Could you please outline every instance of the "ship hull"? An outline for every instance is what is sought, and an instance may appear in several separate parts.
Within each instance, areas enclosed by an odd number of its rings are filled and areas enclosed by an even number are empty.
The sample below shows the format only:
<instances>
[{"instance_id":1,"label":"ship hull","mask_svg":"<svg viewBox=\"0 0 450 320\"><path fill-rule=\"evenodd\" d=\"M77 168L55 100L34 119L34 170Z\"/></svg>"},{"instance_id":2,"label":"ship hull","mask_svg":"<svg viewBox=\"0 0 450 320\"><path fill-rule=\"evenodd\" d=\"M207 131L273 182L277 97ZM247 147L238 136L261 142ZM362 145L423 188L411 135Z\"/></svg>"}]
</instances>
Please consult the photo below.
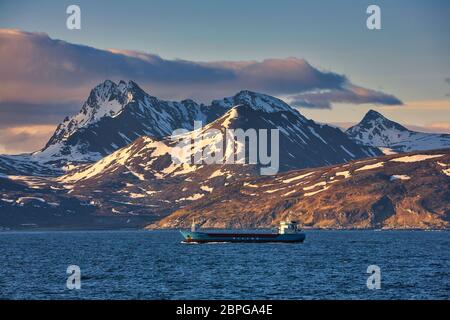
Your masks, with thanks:
<instances>
[{"instance_id":1,"label":"ship hull","mask_svg":"<svg viewBox=\"0 0 450 320\"><path fill-rule=\"evenodd\" d=\"M180 231L184 238L183 242L190 243L207 243L220 242L243 243L302 243L305 239L305 234L303 233L286 234L264 233L216 233L200 232L184 231Z\"/></svg>"}]
</instances>

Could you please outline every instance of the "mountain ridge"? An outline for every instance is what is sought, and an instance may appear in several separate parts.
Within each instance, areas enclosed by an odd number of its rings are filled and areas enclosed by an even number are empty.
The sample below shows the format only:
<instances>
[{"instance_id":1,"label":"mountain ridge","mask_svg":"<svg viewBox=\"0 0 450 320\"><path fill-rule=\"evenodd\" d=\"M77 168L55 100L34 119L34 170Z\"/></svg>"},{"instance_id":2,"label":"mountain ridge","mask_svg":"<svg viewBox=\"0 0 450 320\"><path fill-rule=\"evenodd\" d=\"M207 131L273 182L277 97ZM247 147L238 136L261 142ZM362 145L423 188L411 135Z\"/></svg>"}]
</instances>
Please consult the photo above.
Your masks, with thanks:
<instances>
[{"instance_id":1,"label":"mountain ridge","mask_svg":"<svg viewBox=\"0 0 450 320\"><path fill-rule=\"evenodd\" d=\"M450 134L424 133L410 130L398 123L388 119L380 113L374 110L369 110L359 123L349 128L345 131L349 138L362 145L384 148L384 152L405 152L436 149L450 147Z\"/></svg>"},{"instance_id":2,"label":"mountain ridge","mask_svg":"<svg viewBox=\"0 0 450 320\"><path fill-rule=\"evenodd\" d=\"M149 169L139 173L140 164L125 160L127 153L138 155L141 150L137 144L133 150L122 149L122 166L117 167L114 160L104 163L108 173L108 179L92 175L87 179L75 179L71 181L60 178L0 176L0 227L10 228L81 227L86 228L123 227L180 228L188 227L194 219L207 228L267 228L284 219L296 219L307 228L358 229L384 228L389 229L448 229L450 222L450 149L416 152L355 160L348 163L322 167L288 171L272 176L258 176L251 172L253 166L207 165L191 172L189 167L178 170L167 170L167 157L158 158L156 163L151 161L151 152L148 159L157 173L167 175L156 177ZM153 142L142 136L136 143L141 142L140 147Z\"/></svg>"},{"instance_id":3,"label":"mountain ridge","mask_svg":"<svg viewBox=\"0 0 450 320\"><path fill-rule=\"evenodd\" d=\"M221 117L236 105L244 105L275 117L281 112L285 113L287 117L293 117L302 122L308 122L316 130L323 131L324 126L317 126L283 101L271 96L246 90L241 91L230 97L212 101L210 105L199 104L192 100L187 99L177 102L161 100L148 94L132 81L121 81L117 84L109 79L92 89L86 101L83 105L79 113L71 117L66 117L56 130L43 149L30 154L15 156L0 156L0 173L19 175L60 175L77 165L95 162L119 149L128 145L140 137L148 136L154 139L163 139L177 129L193 130L196 122L200 122L204 125L208 124ZM357 157L375 155L379 152L374 148L355 146L339 133L328 130L330 135L337 135L347 149L347 156L340 154L341 161L352 159L354 154ZM310 165L318 166L323 164L310 161ZM339 149L336 154L342 153Z\"/></svg>"},{"instance_id":4,"label":"mountain ridge","mask_svg":"<svg viewBox=\"0 0 450 320\"><path fill-rule=\"evenodd\" d=\"M280 220L295 219L305 228L337 229L448 229L450 225L450 148L444 149L383 156L324 167L290 171L276 176L250 177L235 182L225 187L216 189L209 195L178 210L158 221L147 226L148 229L185 228L194 220L205 228L269 228L277 225Z\"/></svg>"}]
</instances>

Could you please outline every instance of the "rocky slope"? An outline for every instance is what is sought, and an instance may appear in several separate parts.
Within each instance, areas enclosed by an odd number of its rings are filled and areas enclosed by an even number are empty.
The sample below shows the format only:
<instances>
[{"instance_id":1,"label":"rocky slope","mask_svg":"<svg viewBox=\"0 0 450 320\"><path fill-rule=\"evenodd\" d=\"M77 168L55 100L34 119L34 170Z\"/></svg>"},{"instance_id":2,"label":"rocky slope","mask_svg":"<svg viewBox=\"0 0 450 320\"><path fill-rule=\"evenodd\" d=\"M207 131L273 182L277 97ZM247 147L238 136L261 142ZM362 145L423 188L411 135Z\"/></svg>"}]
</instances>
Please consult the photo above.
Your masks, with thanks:
<instances>
[{"instance_id":1,"label":"rocky slope","mask_svg":"<svg viewBox=\"0 0 450 320\"><path fill-rule=\"evenodd\" d=\"M207 228L243 228L270 227L285 219L296 219L305 227L324 228L406 228L437 229L450 228L450 149L433 151L380 157L333 166L289 172L273 177L248 178L215 190L207 196L175 212L158 222L148 226L148 228L175 228L188 227L193 219Z\"/></svg>"},{"instance_id":2,"label":"rocky slope","mask_svg":"<svg viewBox=\"0 0 450 320\"><path fill-rule=\"evenodd\" d=\"M10 228L18 229L23 228L47 227L48 228L56 227L60 228L76 226L82 226L86 227L92 225L94 221L93 213L95 208L89 204L72 197L66 194L65 190L56 184L51 184L47 180L39 178L22 177L12 176L8 177L0 175L0 230Z\"/></svg>"},{"instance_id":3,"label":"rocky slope","mask_svg":"<svg viewBox=\"0 0 450 320\"><path fill-rule=\"evenodd\" d=\"M424 133L412 131L397 123L388 119L381 114L371 109L364 117L360 123L346 130L347 135L356 142L363 145L378 147L389 153L407 152L425 150L429 150L450 147L450 134L442 134Z\"/></svg>"},{"instance_id":4,"label":"rocky slope","mask_svg":"<svg viewBox=\"0 0 450 320\"><path fill-rule=\"evenodd\" d=\"M326 228L396 228L449 229L450 216L450 149L440 150L387 156L353 161L349 163L312 169L295 170L272 176L257 177L253 171L258 169L251 165L207 165L192 171L188 168L169 169L162 157L156 160L163 169L145 174L137 172L132 160L123 166L111 167L115 162L104 162L104 172L108 172L108 179L95 179L95 171L89 171L92 176L72 182L73 174L57 179L15 176L0 176L0 228L55 227L101 228L108 227L141 227L147 224L152 228L175 228L188 227L194 218L205 227L224 228L242 228L269 227L284 219L298 219L305 227ZM136 145L136 150L123 149L122 157L116 159L120 162L141 149ZM141 148L156 142L141 137ZM152 146L148 156L152 157Z\"/></svg>"}]
</instances>

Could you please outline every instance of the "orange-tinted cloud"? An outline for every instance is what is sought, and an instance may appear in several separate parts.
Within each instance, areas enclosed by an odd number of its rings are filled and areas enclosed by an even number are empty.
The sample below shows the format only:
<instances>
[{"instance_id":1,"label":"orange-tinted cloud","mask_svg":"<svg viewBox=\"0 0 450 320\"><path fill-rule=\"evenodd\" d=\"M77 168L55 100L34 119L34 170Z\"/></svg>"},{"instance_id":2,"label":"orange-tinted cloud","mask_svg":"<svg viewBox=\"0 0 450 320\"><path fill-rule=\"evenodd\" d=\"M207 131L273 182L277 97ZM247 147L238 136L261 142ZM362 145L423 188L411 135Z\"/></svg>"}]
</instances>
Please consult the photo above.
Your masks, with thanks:
<instances>
[{"instance_id":1,"label":"orange-tinted cloud","mask_svg":"<svg viewBox=\"0 0 450 320\"><path fill-rule=\"evenodd\" d=\"M450 133L450 122L432 122L434 123L430 123L428 127L430 128L435 132L441 132Z\"/></svg>"},{"instance_id":2,"label":"orange-tinted cloud","mask_svg":"<svg viewBox=\"0 0 450 320\"><path fill-rule=\"evenodd\" d=\"M450 100L424 100L422 101L413 101L405 102L404 106L406 110L419 110L438 111L446 111L446 110L450 112Z\"/></svg>"},{"instance_id":3,"label":"orange-tinted cloud","mask_svg":"<svg viewBox=\"0 0 450 320\"><path fill-rule=\"evenodd\" d=\"M31 150L37 150L41 149L55 129L55 125L35 125L33 126L23 126L0 129L0 154L15 154L27 152Z\"/></svg>"},{"instance_id":4,"label":"orange-tinted cloud","mask_svg":"<svg viewBox=\"0 0 450 320\"><path fill-rule=\"evenodd\" d=\"M344 75L320 70L312 66L304 59L292 58L257 61L199 62L181 60L167 60L153 54L126 50L102 50L52 39L45 34L6 29L0 29L0 81L4 84L0 89L0 101L36 103L63 101L83 100L93 86L105 80L133 79L154 95L171 99L192 98L208 102L212 99L231 95L243 89L253 90L275 95L291 95L313 90L331 90L348 94L347 100L355 99L356 104L358 99L369 100L375 97L377 103L383 103L382 93L366 95L366 89L351 85Z\"/></svg>"}]
</instances>

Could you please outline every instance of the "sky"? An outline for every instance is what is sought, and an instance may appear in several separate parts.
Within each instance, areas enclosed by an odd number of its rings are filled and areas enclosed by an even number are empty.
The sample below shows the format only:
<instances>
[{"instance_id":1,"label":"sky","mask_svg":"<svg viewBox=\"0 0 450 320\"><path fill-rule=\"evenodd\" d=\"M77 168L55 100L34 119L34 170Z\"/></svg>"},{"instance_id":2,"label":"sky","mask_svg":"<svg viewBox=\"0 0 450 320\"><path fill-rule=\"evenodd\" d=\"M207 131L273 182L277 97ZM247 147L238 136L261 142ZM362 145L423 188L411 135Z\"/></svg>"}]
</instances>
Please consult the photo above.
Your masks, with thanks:
<instances>
[{"instance_id":1,"label":"sky","mask_svg":"<svg viewBox=\"0 0 450 320\"><path fill-rule=\"evenodd\" d=\"M317 121L347 126L360 120L369 109L376 109L391 119L424 131L450 132L450 82L445 80L450 78L450 1L422 0L369 1L355 0L331 1L286 1L183 0L145 1L42 1L0 0L0 153L10 153L32 151L41 148L63 117L77 113L93 86L107 78L137 81L149 93L168 99L192 98L204 102L232 94L242 89L250 89L275 95L293 104L304 115ZM381 7L382 30L368 30L366 26L366 9L371 3ZM81 7L81 30L69 30L66 26L66 7L75 3Z\"/></svg>"}]
</instances>

